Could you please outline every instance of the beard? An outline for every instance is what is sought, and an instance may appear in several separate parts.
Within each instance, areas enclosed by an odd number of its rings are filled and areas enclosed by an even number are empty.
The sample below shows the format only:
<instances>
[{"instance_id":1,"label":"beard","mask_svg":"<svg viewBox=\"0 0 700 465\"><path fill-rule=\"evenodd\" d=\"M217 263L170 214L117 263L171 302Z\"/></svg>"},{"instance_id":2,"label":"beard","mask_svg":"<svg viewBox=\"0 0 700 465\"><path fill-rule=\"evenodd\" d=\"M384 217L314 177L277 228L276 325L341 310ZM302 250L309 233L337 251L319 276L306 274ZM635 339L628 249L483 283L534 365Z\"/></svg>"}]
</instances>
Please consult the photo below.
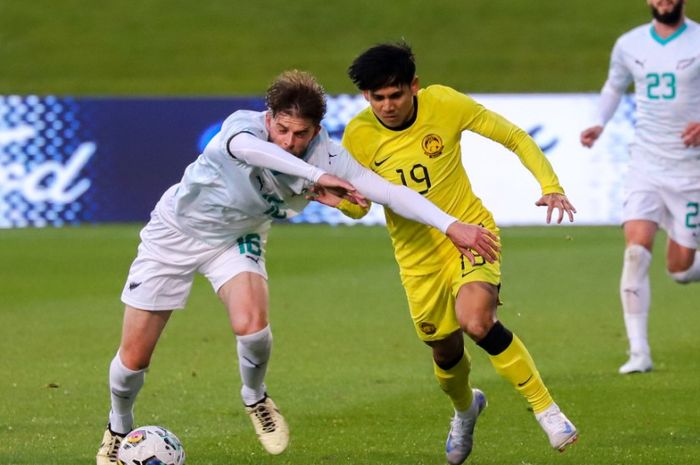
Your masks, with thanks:
<instances>
[{"instance_id":1,"label":"beard","mask_svg":"<svg viewBox=\"0 0 700 465\"><path fill-rule=\"evenodd\" d=\"M655 7L651 6L651 12L654 19L661 23L668 25L674 25L680 22L683 14L683 7L684 5L682 1L679 1L673 8L672 10L666 13L660 13Z\"/></svg>"}]
</instances>

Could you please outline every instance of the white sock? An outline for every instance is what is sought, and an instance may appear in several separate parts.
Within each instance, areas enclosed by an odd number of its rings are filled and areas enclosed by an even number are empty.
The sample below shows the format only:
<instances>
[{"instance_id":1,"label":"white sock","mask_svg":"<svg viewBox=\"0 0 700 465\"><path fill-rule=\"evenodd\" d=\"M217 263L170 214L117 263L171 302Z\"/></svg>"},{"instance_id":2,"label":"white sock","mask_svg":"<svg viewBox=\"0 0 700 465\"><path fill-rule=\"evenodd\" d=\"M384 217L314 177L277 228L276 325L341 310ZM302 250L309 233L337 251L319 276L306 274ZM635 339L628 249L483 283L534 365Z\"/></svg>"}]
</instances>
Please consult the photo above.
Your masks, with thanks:
<instances>
[{"instance_id":1,"label":"white sock","mask_svg":"<svg viewBox=\"0 0 700 465\"><path fill-rule=\"evenodd\" d=\"M270 357L272 344L272 333L269 325L258 332L242 336L237 336L237 350L240 373L242 381L241 395L245 405L251 405L263 399L266 389L264 382L265 375Z\"/></svg>"},{"instance_id":2,"label":"white sock","mask_svg":"<svg viewBox=\"0 0 700 465\"><path fill-rule=\"evenodd\" d=\"M650 300L650 285L648 273L652 255L644 246L634 244L629 246L625 249L623 267L620 288L624 319L631 353L641 353L650 354L650 349L648 343L647 330Z\"/></svg>"},{"instance_id":3,"label":"white sock","mask_svg":"<svg viewBox=\"0 0 700 465\"><path fill-rule=\"evenodd\" d=\"M673 279L679 283L686 284L691 282L700 281L700 252L696 250L694 257L694 262L687 270L680 272L669 273Z\"/></svg>"},{"instance_id":4,"label":"white sock","mask_svg":"<svg viewBox=\"0 0 700 465\"><path fill-rule=\"evenodd\" d=\"M144 383L146 369L135 371L124 366L118 353L110 363L109 378L111 397L111 409L109 417L110 426L112 431L123 434L130 432L133 428L133 408L137 395Z\"/></svg>"}]
</instances>

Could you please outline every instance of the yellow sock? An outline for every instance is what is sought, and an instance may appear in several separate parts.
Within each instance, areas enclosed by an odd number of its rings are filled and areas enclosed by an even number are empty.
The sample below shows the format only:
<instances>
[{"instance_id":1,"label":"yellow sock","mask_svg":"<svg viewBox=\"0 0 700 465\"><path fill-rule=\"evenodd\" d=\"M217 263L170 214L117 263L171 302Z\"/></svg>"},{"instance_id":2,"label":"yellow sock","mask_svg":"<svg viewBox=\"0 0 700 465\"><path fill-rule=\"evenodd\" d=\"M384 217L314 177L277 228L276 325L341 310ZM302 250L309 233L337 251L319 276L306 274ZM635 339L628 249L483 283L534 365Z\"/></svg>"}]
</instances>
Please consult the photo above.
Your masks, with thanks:
<instances>
[{"instance_id":1,"label":"yellow sock","mask_svg":"<svg viewBox=\"0 0 700 465\"><path fill-rule=\"evenodd\" d=\"M542 380L533 360L526 348L517 336L513 335L513 339L510 345L502 352L495 356L489 355L492 364L498 373L509 381L527 400L531 405L534 413L539 413L543 411L552 404L553 400Z\"/></svg>"},{"instance_id":2,"label":"yellow sock","mask_svg":"<svg viewBox=\"0 0 700 465\"><path fill-rule=\"evenodd\" d=\"M471 406L473 394L469 380L470 366L470 360L468 355L465 351L463 356L457 364L447 370L441 369L433 360L434 372L436 377L441 388L448 396L452 402L456 410L461 411L467 410Z\"/></svg>"}]
</instances>

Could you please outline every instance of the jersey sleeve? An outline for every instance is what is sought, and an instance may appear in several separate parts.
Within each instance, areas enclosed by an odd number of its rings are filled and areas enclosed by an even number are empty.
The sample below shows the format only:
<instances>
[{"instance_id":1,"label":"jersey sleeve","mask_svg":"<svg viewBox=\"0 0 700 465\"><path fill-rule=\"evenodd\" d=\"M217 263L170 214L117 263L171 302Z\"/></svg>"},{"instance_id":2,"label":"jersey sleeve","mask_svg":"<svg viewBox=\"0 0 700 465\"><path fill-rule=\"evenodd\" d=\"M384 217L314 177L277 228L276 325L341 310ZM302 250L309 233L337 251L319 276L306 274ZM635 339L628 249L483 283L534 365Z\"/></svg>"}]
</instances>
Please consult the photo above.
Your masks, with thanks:
<instances>
[{"instance_id":1,"label":"jersey sleeve","mask_svg":"<svg viewBox=\"0 0 700 465\"><path fill-rule=\"evenodd\" d=\"M404 186L396 185L391 183L375 173L359 164L345 149L339 147L340 151L334 156L329 172L346 179L354 185L358 191L372 201L383 205L389 208L402 217L434 227L445 234L450 224L458 220L441 210L432 203L416 192Z\"/></svg>"},{"instance_id":2,"label":"jersey sleeve","mask_svg":"<svg viewBox=\"0 0 700 465\"><path fill-rule=\"evenodd\" d=\"M300 177L315 182L326 172L315 166L311 165L282 149L273 143L262 140L247 132L242 132L237 134L229 139L226 148L229 155L235 159L243 161L247 164L269 169L290 175Z\"/></svg>"},{"instance_id":3,"label":"jersey sleeve","mask_svg":"<svg viewBox=\"0 0 700 465\"><path fill-rule=\"evenodd\" d=\"M499 143L518 156L522 164L527 168L540 184L542 194L559 193L565 193L551 165L544 154L536 143L528 133L497 113L479 105L475 115L469 123L467 129Z\"/></svg>"},{"instance_id":4,"label":"jersey sleeve","mask_svg":"<svg viewBox=\"0 0 700 465\"><path fill-rule=\"evenodd\" d=\"M619 39L613 48L611 56L608 77L604 86L604 88L618 93L623 94L632 83L633 81L633 76L625 63L625 55L624 48L621 41Z\"/></svg>"},{"instance_id":5,"label":"jersey sleeve","mask_svg":"<svg viewBox=\"0 0 700 465\"><path fill-rule=\"evenodd\" d=\"M359 219L364 217L369 211L371 207L371 203L366 207L353 203L345 199L342 199L336 208L340 211L346 216L353 219Z\"/></svg>"},{"instance_id":6,"label":"jersey sleeve","mask_svg":"<svg viewBox=\"0 0 700 465\"><path fill-rule=\"evenodd\" d=\"M633 81L633 75L625 64L623 47L619 39L615 45L612 52L610 62L608 77L602 88L598 107L597 124L604 126L613 116L625 92Z\"/></svg>"}]
</instances>

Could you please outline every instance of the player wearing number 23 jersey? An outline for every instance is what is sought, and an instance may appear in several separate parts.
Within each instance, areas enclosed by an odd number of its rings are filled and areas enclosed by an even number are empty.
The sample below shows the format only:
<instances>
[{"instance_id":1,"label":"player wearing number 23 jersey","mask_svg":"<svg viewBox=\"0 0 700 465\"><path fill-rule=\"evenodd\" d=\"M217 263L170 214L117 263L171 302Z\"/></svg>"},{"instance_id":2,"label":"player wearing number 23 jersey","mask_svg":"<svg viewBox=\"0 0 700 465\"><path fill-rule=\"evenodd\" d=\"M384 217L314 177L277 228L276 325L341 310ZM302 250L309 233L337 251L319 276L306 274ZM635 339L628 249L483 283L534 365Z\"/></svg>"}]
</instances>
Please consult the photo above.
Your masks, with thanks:
<instances>
[{"instance_id":1,"label":"player wearing number 23 jersey","mask_svg":"<svg viewBox=\"0 0 700 465\"><path fill-rule=\"evenodd\" d=\"M682 25L671 35L665 38L660 37L649 23L638 27L620 37L613 48L608 79L603 90L605 96L601 101L608 106L603 109L599 122L603 125L610 119L621 97L633 82L635 90L636 112L635 134L631 149L631 163L635 168L660 177L700 177L700 146L687 146L680 136L690 121L700 121L700 25L687 18Z\"/></svg>"},{"instance_id":2,"label":"player wearing number 23 jersey","mask_svg":"<svg viewBox=\"0 0 700 465\"><path fill-rule=\"evenodd\" d=\"M650 267L654 240L658 229L664 229L668 235L666 250L666 269L673 280L684 284L700 281L700 123L700 25L685 16L685 0L646 0L653 18L652 22L637 27L618 38L612 52L608 77L602 89L595 124L581 132L581 143L588 147L593 146L614 114L630 84L634 84L636 105L634 138L630 146L629 168L625 177L622 216L625 244L620 290L624 321L629 343L629 359L617 370L622 374L652 371L653 366L647 330L651 300Z\"/></svg>"}]
</instances>

